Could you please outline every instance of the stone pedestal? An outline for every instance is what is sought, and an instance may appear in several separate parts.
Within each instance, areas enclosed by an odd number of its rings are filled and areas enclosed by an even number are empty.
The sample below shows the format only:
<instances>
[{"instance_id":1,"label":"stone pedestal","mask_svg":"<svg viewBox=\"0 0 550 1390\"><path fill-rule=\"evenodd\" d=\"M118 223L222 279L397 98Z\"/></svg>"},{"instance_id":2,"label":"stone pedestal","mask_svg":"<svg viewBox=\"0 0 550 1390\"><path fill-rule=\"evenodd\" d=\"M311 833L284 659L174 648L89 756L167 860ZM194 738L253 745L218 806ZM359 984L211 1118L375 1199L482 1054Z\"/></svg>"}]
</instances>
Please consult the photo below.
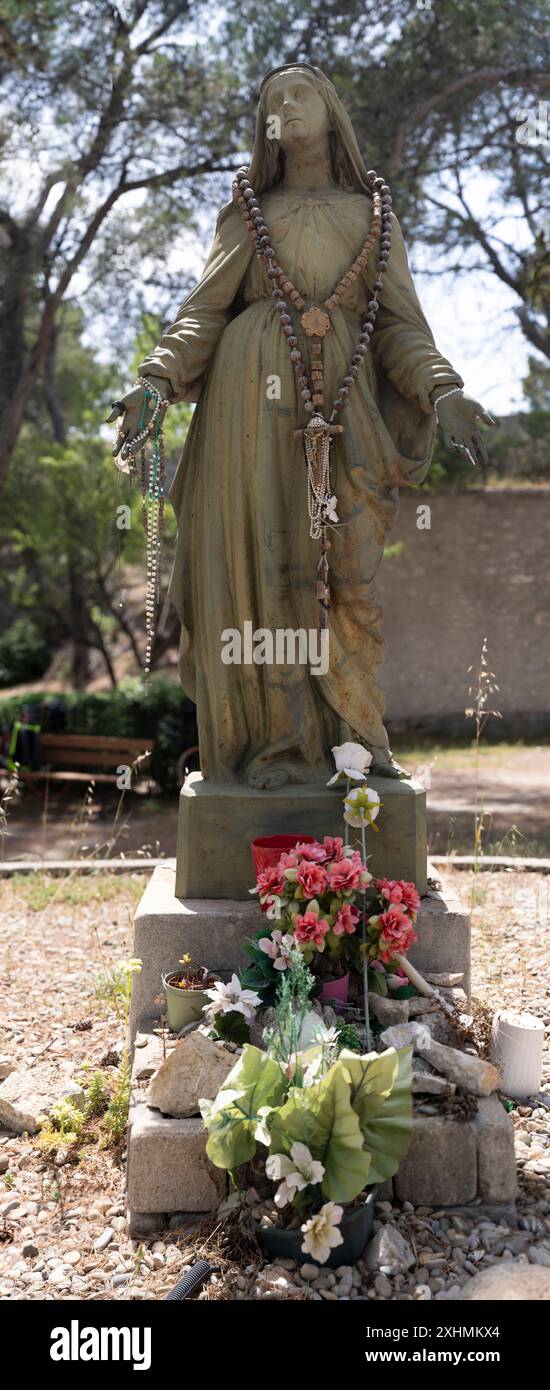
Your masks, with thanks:
<instances>
[{"instance_id":1,"label":"stone pedestal","mask_svg":"<svg viewBox=\"0 0 550 1390\"><path fill-rule=\"evenodd\" d=\"M308 833L322 839L324 835L343 835L343 788L320 785L288 786L275 791L258 791L241 784L218 784L204 779L199 772L188 777L180 795L177 855L176 896L185 899L229 899L250 901L249 890L254 882L250 845L253 839L274 834ZM421 895L426 892L427 856L425 790L413 781L371 777L367 784L379 793L382 804L376 824L381 832L367 831L367 850L370 871L377 877L401 878L415 883ZM358 832L351 831L352 841L359 843Z\"/></svg>"},{"instance_id":2,"label":"stone pedestal","mask_svg":"<svg viewBox=\"0 0 550 1390\"><path fill-rule=\"evenodd\" d=\"M133 954L143 961L141 973L134 975L130 1019L132 1041L141 1018L159 1016L157 998L162 991L161 974L175 968L185 951L215 972L231 972L246 963L245 941L266 921L257 900L249 897L247 901L212 898L182 899L176 892L176 866L174 861L167 861L155 869L136 911L134 926ZM440 890L430 890L422 900L416 923L418 941L410 953L411 960L421 972L464 972L464 989L469 993L470 981L470 930L468 914L463 911L454 893L443 882Z\"/></svg>"},{"instance_id":3,"label":"stone pedestal","mask_svg":"<svg viewBox=\"0 0 550 1390\"><path fill-rule=\"evenodd\" d=\"M188 1226L199 1214L213 1211L226 1192L226 1174L209 1163L205 1152L206 1134L200 1118L174 1119L149 1108L147 1098L150 1074L162 1064L162 1045L153 1019L145 1020L136 1040L128 1137L128 1216L130 1233L137 1238L159 1234L166 1227ZM440 1116L415 1116L411 1144L397 1175L379 1189L378 1200L407 1201L422 1205L472 1211L481 1218L484 1212L493 1219L510 1218L517 1193L513 1123L495 1094L479 1100L477 1117L464 1123Z\"/></svg>"}]
</instances>

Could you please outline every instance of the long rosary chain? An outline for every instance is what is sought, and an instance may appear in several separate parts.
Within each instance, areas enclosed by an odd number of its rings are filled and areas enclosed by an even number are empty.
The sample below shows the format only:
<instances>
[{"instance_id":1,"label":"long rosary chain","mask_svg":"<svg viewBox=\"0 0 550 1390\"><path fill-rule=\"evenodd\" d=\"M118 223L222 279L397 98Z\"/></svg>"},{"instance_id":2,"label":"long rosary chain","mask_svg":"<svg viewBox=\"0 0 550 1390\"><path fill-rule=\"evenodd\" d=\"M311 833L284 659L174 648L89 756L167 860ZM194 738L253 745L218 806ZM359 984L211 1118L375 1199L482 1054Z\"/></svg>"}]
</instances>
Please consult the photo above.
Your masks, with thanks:
<instances>
[{"instance_id":1,"label":"long rosary chain","mask_svg":"<svg viewBox=\"0 0 550 1390\"><path fill-rule=\"evenodd\" d=\"M391 247L391 192L389 186L371 169L367 175L373 203L370 232L358 256L321 307L306 308L305 301L277 260L267 224L248 176L248 168L237 170L233 186L233 195L271 285L271 294L288 347L305 413L310 417L306 428L301 431L307 470L308 510L311 538L320 541L321 556L318 565L317 593L321 634L328 633L328 611L330 603L327 526L328 521L337 524L336 497L332 496L330 469L330 447L333 433L342 432L343 427L335 422L346 403L374 333L384 275L388 267ZM325 417L322 340L331 327L330 311L338 305L353 282L365 270L371 251L379 239L377 271L361 332L349 365L332 403L332 413L327 421ZM305 335L311 339L310 376L303 358L295 326L289 311L291 307L301 314L300 325Z\"/></svg>"},{"instance_id":2,"label":"long rosary chain","mask_svg":"<svg viewBox=\"0 0 550 1390\"><path fill-rule=\"evenodd\" d=\"M165 457L163 430L163 420L167 404L157 387L145 378L138 377L136 384L144 388L143 404L138 433L128 446L127 472L135 476L138 472L136 457L139 451L140 459L139 471L142 497L142 520L146 537L147 557L145 614L146 618L146 638L145 675L149 674L156 627L156 614L160 598L161 560L162 538L164 527L164 503ZM147 421L148 411L152 407L151 418ZM150 452L145 448L149 442L152 446Z\"/></svg>"},{"instance_id":3,"label":"long rosary chain","mask_svg":"<svg viewBox=\"0 0 550 1390\"><path fill-rule=\"evenodd\" d=\"M234 182L234 196L249 231L255 235L257 256L265 265L268 278L272 281L271 294L287 341L305 412L310 415L314 413L317 405L300 349L285 294L298 312L305 307L305 302L277 261L266 222L248 176L248 170L243 167L237 171ZM388 268L391 245L391 193L389 185L371 169L366 176L373 195L373 227L357 259L325 302L325 309L334 307L365 264L371 249L369 242L374 233L373 245L380 229L377 275L373 285L372 296L367 305L367 312L350 364L333 401L330 422L334 420L344 407L372 337L379 308L379 296L383 286L382 276ZM320 336L324 336L330 327L330 317L323 311L316 310L327 321L320 327ZM315 330L304 328L311 336L315 336Z\"/></svg>"}]
</instances>

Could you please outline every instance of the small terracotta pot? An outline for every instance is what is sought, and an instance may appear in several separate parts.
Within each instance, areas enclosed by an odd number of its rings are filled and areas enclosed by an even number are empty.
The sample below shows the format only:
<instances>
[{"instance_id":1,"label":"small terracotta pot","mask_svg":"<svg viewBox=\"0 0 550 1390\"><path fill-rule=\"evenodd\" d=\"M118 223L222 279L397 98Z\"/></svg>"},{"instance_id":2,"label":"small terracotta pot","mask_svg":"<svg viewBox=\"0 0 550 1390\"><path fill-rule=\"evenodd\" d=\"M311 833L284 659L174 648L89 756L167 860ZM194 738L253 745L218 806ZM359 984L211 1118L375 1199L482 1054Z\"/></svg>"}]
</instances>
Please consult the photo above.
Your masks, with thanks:
<instances>
[{"instance_id":1,"label":"small terracotta pot","mask_svg":"<svg viewBox=\"0 0 550 1390\"><path fill-rule=\"evenodd\" d=\"M343 976L335 980L326 982L322 987L318 997L321 1004L331 1005L337 1014L343 1013L347 1005L349 989L349 972Z\"/></svg>"},{"instance_id":2,"label":"small terracotta pot","mask_svg":"<svg viewBox=\"0 0 550 1390\"><path fill-rule=\"evenodd\" d=\"M255 839L251 844L251 850L256 876L267 869L276 866L281 854L289 851L299 843L313 843L315 837L305 834L288 835L282 834Z\"/></svg>"},{"instance_id":3,"label":"small terracotta pot","mask_svg":"<svg viewBox=\"0 0 550 1390\"><path fill-rule=\"evenodd\" d=\"M328 1259L319 1269L336 1268L342 1265L352 1264L361 1259L372 1230L377 1187L373 1187L368 1190L361 1205L349 1212L344 1207L344 1214L339 1228L343 1237L343 1243L333 1249ZM287 1258L296 1260L300 1264L319 1264L302 1250L303 1234L298 1226L287 1230L281 1227L262 1227L256 1221L254 1225L257 1238L267 1255L273 1258Z\"/></svg>"}]
</instances>

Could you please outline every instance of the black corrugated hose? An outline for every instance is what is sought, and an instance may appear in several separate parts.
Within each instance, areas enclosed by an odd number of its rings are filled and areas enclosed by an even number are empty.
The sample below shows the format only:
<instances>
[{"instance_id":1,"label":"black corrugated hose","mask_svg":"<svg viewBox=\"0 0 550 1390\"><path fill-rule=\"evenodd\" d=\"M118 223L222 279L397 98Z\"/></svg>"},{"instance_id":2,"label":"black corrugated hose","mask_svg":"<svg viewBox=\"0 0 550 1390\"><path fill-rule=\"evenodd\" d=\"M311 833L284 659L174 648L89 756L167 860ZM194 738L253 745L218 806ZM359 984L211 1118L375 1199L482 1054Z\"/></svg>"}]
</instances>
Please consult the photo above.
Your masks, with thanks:
<instances>
[{"instance_id":1,"label":"black corrugated hose","mask_svg":"<svg viewBox=\"0 0 550 1390\"><path fill-rule=\"evenodd\" d=\"M201 1259L188 1269L172 1290L166 1295L164 1301L183 1301L199 1290L201 1286L209 1280L212 1274L219 1270L219 1266L211 1265L207 1260Z\"/></svg>"}]
</instances>

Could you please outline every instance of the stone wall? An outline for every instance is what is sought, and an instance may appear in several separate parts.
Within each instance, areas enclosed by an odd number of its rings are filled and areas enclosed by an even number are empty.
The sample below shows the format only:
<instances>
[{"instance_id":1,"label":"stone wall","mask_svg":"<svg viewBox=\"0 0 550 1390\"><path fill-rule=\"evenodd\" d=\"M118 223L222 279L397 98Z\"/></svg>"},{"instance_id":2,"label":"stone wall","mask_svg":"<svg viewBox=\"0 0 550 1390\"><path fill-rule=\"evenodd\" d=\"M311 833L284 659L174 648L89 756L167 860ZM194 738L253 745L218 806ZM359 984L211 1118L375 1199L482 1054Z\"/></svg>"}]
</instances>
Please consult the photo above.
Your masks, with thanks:
<instances>
[{"instance_id":1,"label":"stone wall","mask_svg":"<svg viewBox=\"0 0 550 1390\"><path fill-rule=\"evenodd\" d=\"M469 727L464 718L472 676L467 668L478 663L483 637L488 637L489 662L499 688L494 702L505 718L488 722L487 736L542 734L550 731L550 488L545 487L434 493L420 489L402 492L400 514L387 542L390 548L379 573L379 592L383 606L387 656L381 671L389 730L415 727L462 733ZM430 529L419 528L426 506L431 508Z\"/></svg>"}]
</instances>

